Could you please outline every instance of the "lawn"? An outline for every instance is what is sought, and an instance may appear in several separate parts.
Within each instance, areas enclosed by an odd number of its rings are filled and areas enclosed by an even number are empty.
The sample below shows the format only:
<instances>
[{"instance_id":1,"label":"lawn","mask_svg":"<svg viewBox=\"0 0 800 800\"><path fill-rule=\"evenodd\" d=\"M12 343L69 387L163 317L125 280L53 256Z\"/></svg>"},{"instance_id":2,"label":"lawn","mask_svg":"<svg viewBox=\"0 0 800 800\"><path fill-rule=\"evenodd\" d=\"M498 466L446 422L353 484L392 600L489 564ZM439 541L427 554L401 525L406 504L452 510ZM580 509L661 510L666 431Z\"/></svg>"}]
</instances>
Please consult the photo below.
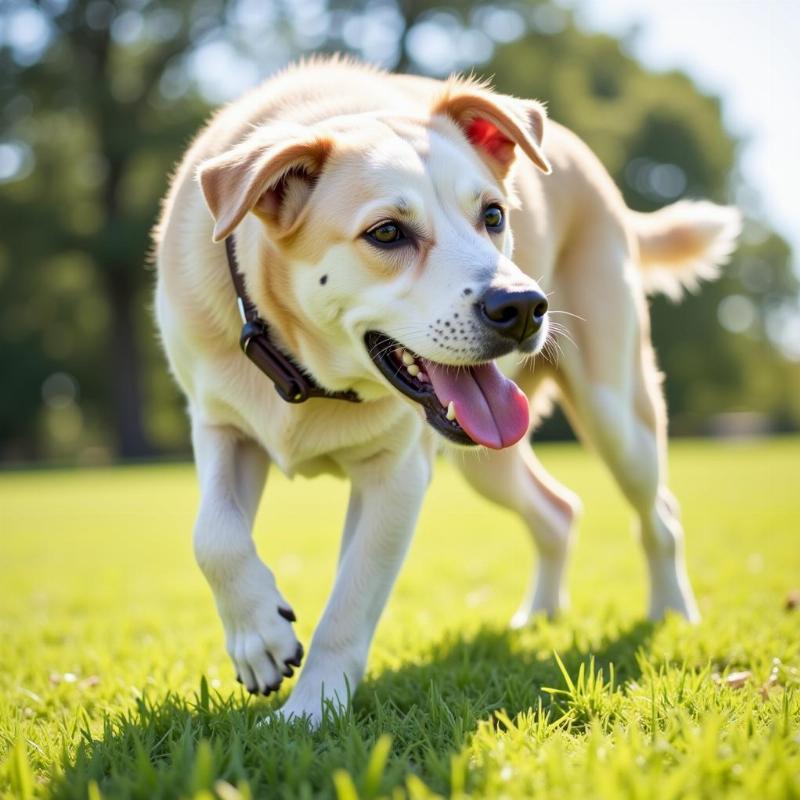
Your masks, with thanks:
<instances>
[{"instance_id":1,"label":"lawn","mask_svg":"<svg viewBox=\"0 0 800 800\"><path fill-rule=\"evenodd\" d=\"M377 633L365 681L355 694L352 710L314 732L281 724L259 726L259 719L284 698L253 699L236 684L211 596L193 560L190 534L197 498L193 470L188 464L95 470L0 473L0 792L9 797L222 797L430 797L435 796L601 798L800 798L800 609L785 608L790 591L800 589L800 439L756 443L676 442L671 455L672 487L682 502L690 570L704 619L694 628L673 617L655 626L643 621L646 575L625 507L600 464L575 446L541 446L537 451L553 473L582 496L586 508L569 574L573 610L555 622L540 621L521 632L505 628L524 590L534 557L518 520L476 498L447 463L440 463L412 549ZM289 481L273 473L256 527L257 546L298 615L298 635L307 644L331 584L346 499L346 483L327 478Z\"/></svg>"}]
</instances>

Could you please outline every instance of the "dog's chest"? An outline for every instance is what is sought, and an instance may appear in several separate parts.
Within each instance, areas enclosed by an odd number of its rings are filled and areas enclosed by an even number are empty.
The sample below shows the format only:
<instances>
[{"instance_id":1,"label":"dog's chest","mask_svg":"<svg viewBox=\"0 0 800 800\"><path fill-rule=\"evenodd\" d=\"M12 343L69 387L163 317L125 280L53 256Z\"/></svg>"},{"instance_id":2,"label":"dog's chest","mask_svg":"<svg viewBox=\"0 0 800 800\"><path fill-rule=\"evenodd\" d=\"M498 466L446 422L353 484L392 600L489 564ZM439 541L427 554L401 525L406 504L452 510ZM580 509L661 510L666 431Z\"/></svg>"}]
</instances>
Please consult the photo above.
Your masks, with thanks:
<instances>
[{"instance_id":1,"label":"dog's chest","mask_svg":"<svg viewBox=\"0 0 800 800\"><path fill-rule=\"evenodd\" d=\"M308 401L302 408L290 406L284 410L283 424L276 426L265 422L262 444L279 467L285 474L311 476L325 472L342 474L346 464L370 459L387 448L395 437L418 437L421 424L411 409L392 398L384 401L355 405L341 401L320 399Z\"/></svg>"},{"instance_id":2,"label":"dog's chest","mask_svg":"<svg viewBox=\"0 0 800 800\"><path fill-rule=\"evenodd\" d=\"M341 473L343 464L372 456L383 450L397 437L418 437L422 424L412 409L400 399L392 397L356 404L340 400L315 398L298 405L285 403L261 375L254 380L235 382L215 386L216 392L207 394L203 403L204 415L213 424L230 425L239 429L262 446L279 469L287 475L312 475L326 472Z\"/></svg>"}]
</instances>

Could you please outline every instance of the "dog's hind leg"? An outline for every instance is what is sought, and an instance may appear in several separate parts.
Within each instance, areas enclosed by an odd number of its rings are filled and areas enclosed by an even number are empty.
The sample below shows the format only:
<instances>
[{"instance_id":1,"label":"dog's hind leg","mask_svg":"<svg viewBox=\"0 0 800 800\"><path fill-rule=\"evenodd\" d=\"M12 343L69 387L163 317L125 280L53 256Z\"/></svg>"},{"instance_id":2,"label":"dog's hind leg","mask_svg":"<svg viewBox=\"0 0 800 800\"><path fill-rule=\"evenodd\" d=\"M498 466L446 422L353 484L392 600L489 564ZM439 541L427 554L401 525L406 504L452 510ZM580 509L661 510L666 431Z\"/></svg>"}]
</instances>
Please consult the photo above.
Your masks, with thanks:
<instances>
[{"instance_id":1,"label":"dog's hind leg","mask_svg":"<svg viewBox=\"0 0 800 800\"><path fill-rule=\"evenodd\" d=\"M635 274L636 269L624 244L615 246L598 236L566 256L561 275L576 275L558 287L555 295L570 312L568 328L575 345L564 343L559 360L557 378L562 390L564 406L578 434L599 452L639 517L641 538L651 578L649 613L655 620L671 608L693 621L699 616L684 564L683 539L677 504L666 486L666 415L658 372L650 343L648 311Z\"/></svg>"},{"instance_id":2,"label":"dog's hind leg","mask_svg":"<svg viewBox=\"0 0 800 800\"><path fill-rule=\"evenodd\" d=\"M459 451L454 453L453 460L472 487L486 498L519 514L528 528L538 553L538 563L527 595L512 619L512 627L523 626L533 614L541 612L552 615L565 608L568 602L564 576L571 540L573 523L580 510L580 502L576 496L555 481L544 469L533 453L529 443L524 440L511 448L497 451Z\"/></svg>"}]
</instances>

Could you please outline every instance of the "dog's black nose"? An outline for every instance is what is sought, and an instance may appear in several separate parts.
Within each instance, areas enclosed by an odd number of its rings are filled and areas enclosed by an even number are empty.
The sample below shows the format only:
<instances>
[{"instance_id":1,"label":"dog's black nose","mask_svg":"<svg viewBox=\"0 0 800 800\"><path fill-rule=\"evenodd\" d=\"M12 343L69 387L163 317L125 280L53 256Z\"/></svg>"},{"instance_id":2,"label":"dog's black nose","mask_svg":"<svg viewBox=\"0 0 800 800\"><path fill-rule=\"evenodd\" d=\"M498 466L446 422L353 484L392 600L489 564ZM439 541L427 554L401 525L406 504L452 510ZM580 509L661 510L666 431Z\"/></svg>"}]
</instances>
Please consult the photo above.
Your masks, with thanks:
<instances>
[{"instance_id":1,"label":"dog's black nose","mask_svg":"<svg viewBox=\"0 0 800 800\"><path fill-rule=\"evenodd\" d=\"M483 322L504 336L521 343L539 331L548 308L547 298L539 291L526 289L489 288L478 303L478 310Z\"/></svg>"}]
</instances>

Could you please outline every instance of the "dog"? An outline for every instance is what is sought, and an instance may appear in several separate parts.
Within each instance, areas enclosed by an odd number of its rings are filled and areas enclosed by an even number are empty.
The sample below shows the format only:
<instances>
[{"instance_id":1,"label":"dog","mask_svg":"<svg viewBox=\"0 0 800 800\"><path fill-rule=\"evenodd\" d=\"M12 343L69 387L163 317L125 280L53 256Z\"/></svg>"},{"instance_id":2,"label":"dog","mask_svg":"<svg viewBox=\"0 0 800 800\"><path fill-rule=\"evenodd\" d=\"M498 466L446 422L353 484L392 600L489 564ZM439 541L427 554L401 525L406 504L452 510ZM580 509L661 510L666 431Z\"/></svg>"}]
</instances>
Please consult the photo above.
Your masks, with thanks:
<instances>
[{"instance_id":1,"label":"dog","mask_svg":"<svg viewBox=\"0 0 800 800\"><path fill-rule=\"evenodd\" d=\"M479 494L520 514L538 551L537 573L511 624L521 626L537 613L555 614L568 604L563 577L580 500L546 473L528 444L532 415L555 388L577 434L601 455L637 516L650 579L649 615L657 619L670 609L693 621L699 616L684 564L678 505L666 486L666 411L650 338L646 292L654 287L674 294L717 271L734 249L741 222L737 210L705 202L679 202L649 215L632 212L600 162L575 134L548 119L541 103L498 94L482 81L457 76L444 81L392 74L338 57L296 64L217 113L192 143L173 177L154 236L157 267L156 315L168 361L188 403L201 498L193 539L196 558L213 591L238 678L250 692L271 693L299 666L304 652L293 631L294 610L255 550L251 529L270 462L289 475L345 474L352 483L335 584L293 691L280 714L318 724L326 708L344 705L363 674L373 633L411 539L438 448L457 451L456 465ZM545 359L542 351L557 331L566 336L558 359Z\"/></svg>"}]
</instances>

